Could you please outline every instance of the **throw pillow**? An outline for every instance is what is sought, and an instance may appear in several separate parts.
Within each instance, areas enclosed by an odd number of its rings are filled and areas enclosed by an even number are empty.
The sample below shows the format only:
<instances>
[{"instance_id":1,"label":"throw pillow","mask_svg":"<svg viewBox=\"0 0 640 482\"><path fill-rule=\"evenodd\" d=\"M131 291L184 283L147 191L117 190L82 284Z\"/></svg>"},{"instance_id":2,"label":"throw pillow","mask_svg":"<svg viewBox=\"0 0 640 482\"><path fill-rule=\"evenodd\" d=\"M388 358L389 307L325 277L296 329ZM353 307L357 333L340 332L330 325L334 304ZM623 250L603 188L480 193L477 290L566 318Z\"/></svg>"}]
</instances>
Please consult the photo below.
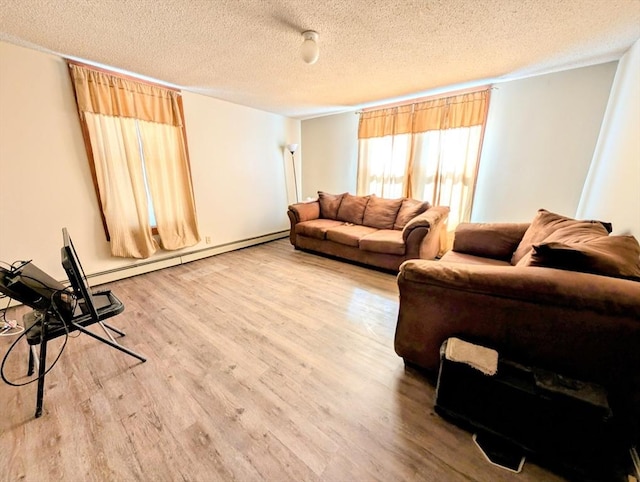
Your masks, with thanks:
<instances>
[{"instance_id":1,"label":"throw pillow","mask_svg":"<svg viewBox=\"0 0 640 482\"><path fill-rule=\"evenodd\" d=\"M336 195L318 191L318 197L320 208L320 217L327 219L337 219L337 213L343 197L346 193Z\"/></svg>"},{"instance_id":2,"label":"throw pillow","mask_svg":"<svg viewBox=\"0 0 640 482\"><path fill-rule=\"evenodd\" d=\"M534 245L530 265L535 266L542 266L597 274L640 281L640 243L632 236L601 236L582 242L569 242L545 241Z\"/></svg>"},{"instance_id":3,"label":"throw pillow","mask_svg":"<svg viewBox=\"0 0 640 482\"><path fill-rule=\"evenodd\" d=\"M584 221L577 221L573 223L564 223L564 227L559 228L541 241L544 243L556 242L565 243L583 243L597 238L609 236L606 228L598 222ZM522 257L516 266L530 266L534 250L532 249Z\"/></svg>"},{"instance_id":4,"label":"throw pillow","mask_svg":"<svg viewBox=\"0 0 640 482\"><path fill-rule=\"evenodd\" d=\"M364 225L381 229L393 229L398 212L403 202L403 199L385 199L372 195L367 204L364 212L363 223Z\"/></svg>"},{"instance_id":5,"label":"throw pillow","mask_svg":"<svg viewBox=\"0 0 640 482\"><path fill-rule=\"evenodd\" d=\"M394 225L394 229L402 230L410 220L428 210L432 205L426 201L425 202L413 199L404 198L398 213Z\"/></svg>"},{"instance_id":6,"label":"throw pillow","mask_svg":"<svg viewBox=\"0 0 640 482\"><path fill-rule=\"evenodd\" d=\"M605 235L611 232L611 224L598 221L585 221L577 220L553 213L543 209L539 209L537 213L518 246L511 259L511 265L517 265L528 253L532 253L532 245L543 241L556 230L578 224L580 229L593 229L595 233L600 233Z\"/></svg>"},{"instance_id":7,"label":"throw pillow","mask_svg":"<svg viewBox=\"0 0 640 482\"><path fill-rule=\"evenodd\" d=\"M338 220L361 225L363 221L364 212L370 197L371 196L356 196L346 193L343 197L338 210L337 215Z\"/></svg>"}]
</instances>

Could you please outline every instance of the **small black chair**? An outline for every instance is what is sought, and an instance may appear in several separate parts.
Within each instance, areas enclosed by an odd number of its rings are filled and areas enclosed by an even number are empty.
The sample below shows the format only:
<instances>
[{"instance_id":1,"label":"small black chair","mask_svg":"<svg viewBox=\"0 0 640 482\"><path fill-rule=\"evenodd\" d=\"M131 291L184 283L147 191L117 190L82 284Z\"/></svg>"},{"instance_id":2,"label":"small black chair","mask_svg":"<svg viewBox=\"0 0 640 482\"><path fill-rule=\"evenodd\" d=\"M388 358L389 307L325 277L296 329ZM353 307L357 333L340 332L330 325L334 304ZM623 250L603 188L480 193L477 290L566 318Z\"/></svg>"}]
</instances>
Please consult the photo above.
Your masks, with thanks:
<instances>
[{"instance_id":1,"label":"small black chair","mask_svg":"<svg viewBox=\"0 0 640 482\"><path fill-rule=\"evenodd\" d=\"M36 410L35 417L40 417L42 413L44 390L44 381L47 371L46 366L47 342L75 331L80 331L143 362L147 361L143 356L119 344L114 338L111 332L123 337L125 333L103 321L124 312L124 304L109 290L92 292L85 275L67 229L63 228L62 264L68 276L72 289L57 290L51 298L50 308L46 310L36 310L25 315L23 319L29 346L28 376L33 374L36 360L35 346L39 345L38 381ZM97 322L104 330L108 338L96 334L85 328Z\"/></svg>"}]
</instances>

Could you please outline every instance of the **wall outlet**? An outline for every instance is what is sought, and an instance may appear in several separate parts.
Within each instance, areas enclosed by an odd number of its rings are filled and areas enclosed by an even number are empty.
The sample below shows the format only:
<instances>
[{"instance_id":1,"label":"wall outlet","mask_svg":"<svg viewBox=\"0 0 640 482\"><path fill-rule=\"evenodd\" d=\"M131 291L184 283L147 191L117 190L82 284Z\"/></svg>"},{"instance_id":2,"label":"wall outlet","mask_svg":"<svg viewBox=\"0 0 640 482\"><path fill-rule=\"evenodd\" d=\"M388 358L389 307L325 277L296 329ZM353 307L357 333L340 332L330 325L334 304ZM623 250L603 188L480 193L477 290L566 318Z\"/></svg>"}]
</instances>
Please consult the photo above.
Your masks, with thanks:
<instances>
[{"instance_id":1,"label":"wall outlet","mask_svg":"<svg viewBox=\"0 0 640 482\"><path fill-rule=\"evenodd\" d=\"M205 236L205 243L207 244L211 244L211 237L209 236Z\"/></svg>"}]
</instances>

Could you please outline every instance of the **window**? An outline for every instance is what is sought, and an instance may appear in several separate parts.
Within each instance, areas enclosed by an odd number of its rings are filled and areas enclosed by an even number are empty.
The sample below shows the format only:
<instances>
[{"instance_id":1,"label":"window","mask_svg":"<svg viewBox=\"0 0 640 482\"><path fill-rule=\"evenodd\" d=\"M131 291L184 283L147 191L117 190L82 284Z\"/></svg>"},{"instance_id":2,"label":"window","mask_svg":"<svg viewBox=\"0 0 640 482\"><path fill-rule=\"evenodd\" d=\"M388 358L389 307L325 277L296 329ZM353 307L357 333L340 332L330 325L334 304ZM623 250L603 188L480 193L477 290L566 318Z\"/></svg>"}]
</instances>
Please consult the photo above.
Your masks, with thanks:
<instances>
[{"instance_id":1,"label":"window","mask_svg":"<svg viewBox=\"0 0 640 482\"><path fill-rule=\"evenodd\" d=\"M103 221L113 256L144 258L151 256L160 247L168 250L179 249L196 244L200 239L197 227L195 207L181 111L181 98L179 92L70 63L70 69L91 168L94 179ZM160 244L154 237L155 226Z\"/></svg>"},{"instance_id":2,"label":"window","mask_svg":"<svg viewBox=\"0 0 640 482\"><path fill-rule=\"evenodd\" d=\"M434 205L445 205L451 208L447 227L451 233L459 223L469 221L470 217L482 139L488 106L489 90L475 92L396 107L365 112L361 114L359 130L358 183L357 193L363 195L372 193L385 197L410 197L430 202Z\"/></svg>"},{"instance_id":3,"label":"window","mask_svg":"<svg viewBox=\"0 0 640 482\"><path fill-rule=\"evenodd\" d=\"M140 135L138 123L136 123L138 143L139 150L142 163L143 174L143 178L145 189L147 204L149 220L149 225L151 226L153 234L158 234L157 229L157 224L155 215L155 211L153 205L153 201L150 192L148 179L146 174L147 170L144 159L144 153L142 147L142 143Z\"/></svg>"}]
</instances>

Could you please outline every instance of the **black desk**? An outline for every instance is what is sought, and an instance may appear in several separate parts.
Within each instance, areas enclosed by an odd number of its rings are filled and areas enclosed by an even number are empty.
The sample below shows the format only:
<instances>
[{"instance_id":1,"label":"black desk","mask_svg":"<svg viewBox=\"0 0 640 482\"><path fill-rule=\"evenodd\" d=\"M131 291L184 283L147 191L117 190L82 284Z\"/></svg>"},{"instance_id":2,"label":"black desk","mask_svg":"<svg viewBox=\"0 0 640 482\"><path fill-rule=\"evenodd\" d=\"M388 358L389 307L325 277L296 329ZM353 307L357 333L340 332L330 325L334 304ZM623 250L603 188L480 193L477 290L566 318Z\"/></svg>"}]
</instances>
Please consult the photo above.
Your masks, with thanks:
<instances>
[{"instance_id":1,"label":"black desk","mask_svg":"<svg viewBox=\"0 0 640 482\"><path fill-rule=\"evenodd\" d=\"M35 359L35 346L39 345L38 381L36 411L36 418L41 416L44 396L44 380L47 372L46 367L47 342L61 336L65 336L75 331L79 331L134 357L145 363L145 358L133 351L117 343L109 331L121 336L126 334L103 321L124 312L124 304L110 291L93 293L91 299L97 315L97 319L86 306L83 299L76 305L73 313L66 320L64 316L56 317L52 316L51 311L43 312L35 310L24 315L23 320L27 336L27 341L30 346L28 366L28 375L32 375L34 371ZM100 324L107 334L108 339L89 331L86 327L96 323Z\"/></svg>"}]
</instances>

